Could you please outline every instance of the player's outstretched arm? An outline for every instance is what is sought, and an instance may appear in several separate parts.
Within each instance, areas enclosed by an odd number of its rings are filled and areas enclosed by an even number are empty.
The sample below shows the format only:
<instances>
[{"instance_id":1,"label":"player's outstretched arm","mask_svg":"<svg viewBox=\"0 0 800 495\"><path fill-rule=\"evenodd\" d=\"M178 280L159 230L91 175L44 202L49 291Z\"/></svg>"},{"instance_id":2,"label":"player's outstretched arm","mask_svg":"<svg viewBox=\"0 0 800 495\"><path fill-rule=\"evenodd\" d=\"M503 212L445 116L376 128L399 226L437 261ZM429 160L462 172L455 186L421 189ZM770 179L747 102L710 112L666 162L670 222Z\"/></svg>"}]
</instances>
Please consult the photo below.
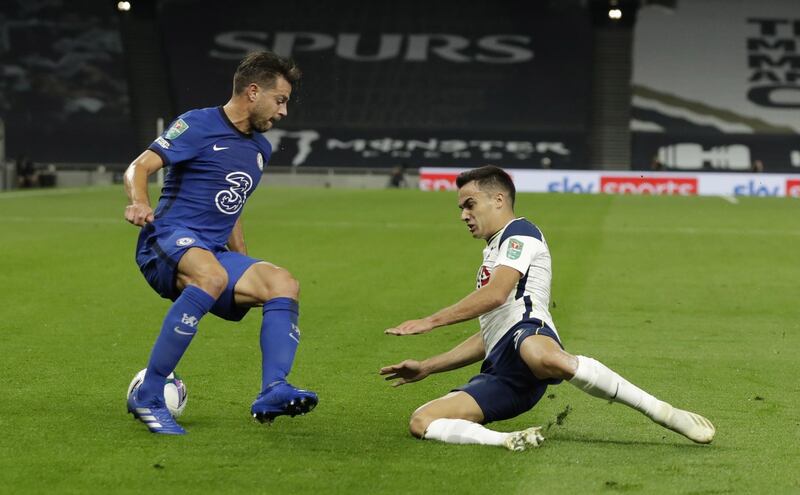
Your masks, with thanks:
<instances>
[{"instance_id":1,"label":"player's outstretched arm","mask_svg":"<svg viewBox=\"0 0 800 495\"><path fill-rule=\"evenodd\" d=\"M163 167L163 162L160 156L150 150L146 150L130 164L123 177L125 189L130 204L125 208L125 219L134 225L141 226L153 221L153 210L150 204L148 189L148 177Z\"/></svg>"},{"instance_id":2,"label":"player's outstretched arm","mask_svg":"<svg viewBox=\"0 0 800 495\"><path fill-rule=\"evenodd\" d=\"M485 357L485 350L483 341L479 331L448 352L432 357L423 361L405 360L399 363L381 368L379 374L386 375L386 381L396 380L392 385L397 386L422 380L430 374L452 370L477 362Z\"/></svg>"},{"instance_id":3,"label":"player's outstretched arm","mask_svg":"<svg viewBox=\"0 0 800 495\"><path fill-rule=\"evenodd\" d=\"M488 284L473 292L455 304L443 309L432 315L425 318L403 322L395 327L386 329L384 333L392 335L409 335L425 333L435 328L472 319L495 309L504 303L519 281L522 274L513 268L501 265L495 269Z\"/></svg>"}]
</instances>

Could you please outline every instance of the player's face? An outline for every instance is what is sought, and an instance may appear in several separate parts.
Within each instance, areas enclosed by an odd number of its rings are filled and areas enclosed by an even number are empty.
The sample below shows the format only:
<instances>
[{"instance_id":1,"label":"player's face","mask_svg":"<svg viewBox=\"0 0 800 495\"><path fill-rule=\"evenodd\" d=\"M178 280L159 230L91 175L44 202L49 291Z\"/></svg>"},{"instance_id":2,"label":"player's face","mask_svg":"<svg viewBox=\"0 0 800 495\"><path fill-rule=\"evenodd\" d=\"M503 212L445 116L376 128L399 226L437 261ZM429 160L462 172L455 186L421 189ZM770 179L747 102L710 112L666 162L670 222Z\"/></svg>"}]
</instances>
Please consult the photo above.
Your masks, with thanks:
<instances>
[{"instance_id":1,"label":"player's face","mask_svg":"<svg viewBox=\"0 0 800 495\"><path fill-rule=\"evenodd\" d=\"M470 232L474 238L488 239L497 232L496 224L499 212L498 204L490 192L481 191L474 180L466 184L459 189L458 204L461 211L461 218L466 224Z\"/></svg>"},{"instance_id":2,"label":"player's face","mask_svg":"<svg viewBox=\"0 0 800 495\"><path fill-rule=\"evenodd\" d=\"M288 103L291 95L292 87L290 83L282 76L278 76L274 85L270 88L264 88L260 87L256 98L253 104L250 115L250 124L257 132L265 132L273 127L275 123L288 115Z\"/></svg>"}]
</instances>

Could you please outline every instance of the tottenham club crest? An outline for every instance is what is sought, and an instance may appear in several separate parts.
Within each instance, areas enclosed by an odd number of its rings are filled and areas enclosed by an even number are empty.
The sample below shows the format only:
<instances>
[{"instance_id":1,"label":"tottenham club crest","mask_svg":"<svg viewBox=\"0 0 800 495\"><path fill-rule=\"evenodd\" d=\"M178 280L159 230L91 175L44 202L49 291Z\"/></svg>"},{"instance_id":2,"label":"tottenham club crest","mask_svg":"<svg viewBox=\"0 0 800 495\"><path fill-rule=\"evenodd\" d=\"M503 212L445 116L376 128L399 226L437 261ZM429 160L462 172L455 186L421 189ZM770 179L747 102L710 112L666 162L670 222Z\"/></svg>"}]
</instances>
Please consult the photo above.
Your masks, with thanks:
<instances>
[{"instance_id":1,"label":"tottenham club crest","mask_svg":"<svg viewBox=\"0 0 800 495\"><path fill-rule=\"evenodd\" d=\"M225 178L228 183L232 184L229 188L218 192L215 198L215 203L217 207L222 213L231 215L239 212L246 201L247 195L253 186L253 180L249 174L242 172L231 172Z\"/></svg>"},{"instance_id":2,"label":"tottenham club crest","mask_svg":"<svg viewBox=\"0 0 800 495\"><path fill-rule=\"evenodd\" d=\"M480 289L488 284L491 276L489 269L484 265L480 267L478 275L478 281L477 288Z\"/></svg>"}]
</instances>

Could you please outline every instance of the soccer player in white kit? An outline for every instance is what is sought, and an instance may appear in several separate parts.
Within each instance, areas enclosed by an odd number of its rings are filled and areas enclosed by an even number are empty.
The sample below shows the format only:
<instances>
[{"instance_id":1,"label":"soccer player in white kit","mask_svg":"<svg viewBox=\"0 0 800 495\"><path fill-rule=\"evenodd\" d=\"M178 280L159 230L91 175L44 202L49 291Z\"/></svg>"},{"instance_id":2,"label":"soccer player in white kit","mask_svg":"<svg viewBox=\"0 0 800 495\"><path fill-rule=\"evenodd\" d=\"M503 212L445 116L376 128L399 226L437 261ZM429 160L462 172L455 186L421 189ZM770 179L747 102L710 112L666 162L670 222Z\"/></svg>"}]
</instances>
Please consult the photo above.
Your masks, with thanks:
<instances>
[{"instance_id":1,"label":"soccer player in white kit","mask_svg":"<svg viewBox=\"0 0 800 495\"><path fill-rule=\"evenodd\" d=\"M457 179L460 214L473 237L486 240L487 245L483 252L483 262L477 274L477 289L458 302L422 319L410 320L388 329L384 333L398 336L424 333L438 327L479 317L480 331L449 351L422 361L408 359L380 370L396 386L421 380L431 374L455 369L483 360L480 373L463 386L418 408L411 416L409 429L415 437L450 443L496 445L517 451L539 446L544 439L539 426L508 433L487 429L484 424L514 417L531 409L543 395L547 387L565 380L590 395L624 404L641 412L655 422L698 443L711 443L716 430L709 420L697 414L679 409L648 394L598 361L588 357L569 354L564 349L550 313L551 260L546 241L540 230L528 220L514 216L515 188L511 177L499 167L487 166L461 173Z\"/></svg>"}]
</instances>

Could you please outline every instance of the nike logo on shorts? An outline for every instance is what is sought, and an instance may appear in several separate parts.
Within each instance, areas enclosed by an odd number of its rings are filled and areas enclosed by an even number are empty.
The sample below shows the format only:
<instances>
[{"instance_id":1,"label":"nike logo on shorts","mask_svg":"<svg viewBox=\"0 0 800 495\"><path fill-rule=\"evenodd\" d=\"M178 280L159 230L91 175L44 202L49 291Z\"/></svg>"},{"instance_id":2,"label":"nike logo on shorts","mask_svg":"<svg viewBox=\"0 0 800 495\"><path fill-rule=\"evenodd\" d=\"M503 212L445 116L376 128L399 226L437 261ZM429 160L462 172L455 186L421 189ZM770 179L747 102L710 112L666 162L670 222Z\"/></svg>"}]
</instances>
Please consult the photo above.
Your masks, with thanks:
<instances>
[{"instance_id":1,"label":"nike logo on shorts","mask_svg":"<svg viewBox=\"0 0 800 495\"><path fill-rule=\"evenodd\" d=\"M229 149L229 147L220 147L215 144L213 146L213 150L215 151L219 151Z\"/></svg>"}]
</instances>

